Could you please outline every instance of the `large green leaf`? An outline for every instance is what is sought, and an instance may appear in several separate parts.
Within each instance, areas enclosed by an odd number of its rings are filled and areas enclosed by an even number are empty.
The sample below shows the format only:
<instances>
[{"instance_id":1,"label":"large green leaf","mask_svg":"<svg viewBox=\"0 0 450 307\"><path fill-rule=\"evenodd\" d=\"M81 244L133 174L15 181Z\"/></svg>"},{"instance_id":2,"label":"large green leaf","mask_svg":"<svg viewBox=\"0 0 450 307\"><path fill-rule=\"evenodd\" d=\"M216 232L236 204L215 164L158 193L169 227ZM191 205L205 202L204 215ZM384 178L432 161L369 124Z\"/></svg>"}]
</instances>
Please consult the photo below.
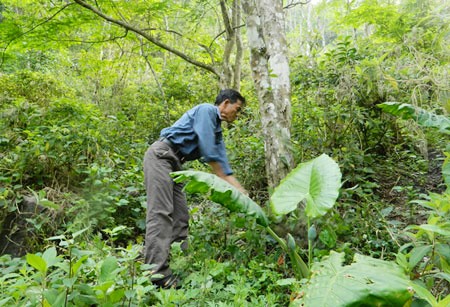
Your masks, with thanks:
<instances>
[{"instance_id":1,"label":"large green leaf","mask_svg":"<svg viewBox=\"0 0 450 307\"><path fill-rule=\"evenodd\" d=\"M447 117L442 115L438 115L415 106L409 104L396 102L386 102L378 105L382 110L393 115L398 116L404 119L411 119L415 120L418 124L424 127L429 127L438 128L441 133L450 134L450 119Z\"/></svg>"},{"instance_id":2,"label":"large green leaf","mask_svg":"<svg viewBox=\"0 0 450 307\"><path fill-rule=\"evenodd\" d=\"M187 182L184 189L189 193L195 193L206 194L210 200L224 206L233 212L238 212L255 217L257 223L265 227L269 226L269 222L267 217L260 206L233 186L224 180L212 174L199 171L178 171L171 174L175 182Z\"/></svg>"},{"instance_id":3,"label":"large green leaf","mask_svg":"<svg viewBox=\"0 0 450 307\"><path fill-rule=\"evenodd\" d=\"M116 257L112 256L110 256L105 259L101 265L100 269L99 280L100 283L105 283L105 282L114 280L118 272L119 266L118 262Z\"/></svg>"},{"instance_id":4,"label":"large green leaf","mask_svg":"<svg viewBox=\"0 0 450 307\"><path fill-rule=\"evenodd\" d=\"M354 261L351 265L342 266L345 254L341 253L331 252L330 256L318 263L315 263L312 268L313 275L304 288L302 288L304 295L300 298L293 301L292 306L299 306L313 307L318 306L324 307L353 306L403 306L405 302L411 299L412 295L408 289L411 285L410 281L401 268L394 263L376 259L366 256L355 254Z\"/></svg>"},{"instance_id":5,"label":"large green leaf","mask_svg":"<svg viewBox=\"0 0 450 307\"><path fill-rule=\"evenodd\" d=\"M305 211L307 216L311 218L322 216L334 205L339 193L339 189L341 185L341 173L339 167L335 161L325 154L322 155L310 161L300 164L283 179L270 198L271 206L275 214L280 215L286 214L295 210L301 201L306 201L306 206Z\"/></svg>"},{"instance_id":6,"label":"large green leaf","mask_svg":"<svg viewBox=\"0 0 450 307\"><path fill-rule=\"evenodd\" d=\"M48 268L47 264L44 259L40 256L35 254L28 254L27 253L26 258L27 263L36 269L43 274L46 274Z\"/></svg>"}]
</instances>

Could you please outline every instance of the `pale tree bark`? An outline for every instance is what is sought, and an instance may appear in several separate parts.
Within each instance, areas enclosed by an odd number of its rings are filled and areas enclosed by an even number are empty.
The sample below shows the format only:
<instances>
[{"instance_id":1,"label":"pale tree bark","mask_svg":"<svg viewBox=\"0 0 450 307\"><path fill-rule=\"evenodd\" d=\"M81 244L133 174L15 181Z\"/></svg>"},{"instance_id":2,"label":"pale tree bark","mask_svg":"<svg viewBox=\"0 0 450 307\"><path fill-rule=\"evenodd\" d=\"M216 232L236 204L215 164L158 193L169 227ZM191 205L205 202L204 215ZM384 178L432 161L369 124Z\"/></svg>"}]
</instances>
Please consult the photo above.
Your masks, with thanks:
<instances>
[{"instance_id":1,"label":"pale tree bark","mask_svg":"<svg viewBox=\"0 0 450 307\"><path fill-rule=\"evenodd\" d=\"M275 187L287 174L291 170L293 163L290 142L291 110L289 68L284 23L284 15L282 5L282 0L242 0L243 7L247 17L247 33L251 56L250 62L255 86L259 102L265 146L266 170L269 188Z\"/></svg>"}]
</instances>

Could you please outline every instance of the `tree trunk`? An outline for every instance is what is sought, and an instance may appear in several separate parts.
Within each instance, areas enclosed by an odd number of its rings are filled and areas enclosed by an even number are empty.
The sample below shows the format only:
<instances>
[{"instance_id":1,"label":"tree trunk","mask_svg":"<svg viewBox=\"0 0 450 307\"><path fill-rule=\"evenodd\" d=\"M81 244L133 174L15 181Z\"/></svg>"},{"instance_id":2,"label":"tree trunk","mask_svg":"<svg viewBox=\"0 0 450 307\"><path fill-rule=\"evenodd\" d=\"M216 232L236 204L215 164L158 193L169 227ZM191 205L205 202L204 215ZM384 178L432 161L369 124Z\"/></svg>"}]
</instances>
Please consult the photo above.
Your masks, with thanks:
<instances>
[{"instance_id":1,"label":"tree trunk","mask_svg":"<svg viewBox=\"0 0 450 307\"><path fill-rule=\"evenodd\" d=\"M241 37L240 23L241 19L241 5L240 0L233 0L233 10L234 10L232 23L235 28L236 52L234 65L233 82L233 88L238 91L240 91L241 73L241 67L243 56L243 45Z\"/></svg>"},{"instance_id":2,"label":"tree trunk","mask_svg":"<svg viewBox=\"0 0 450 307\"><path fill-rule=\"evenodd\" d=\"M220 77L219 84L220 88L229 88L231 85L235 90L240 91L241 70L242 56L243 56L242 49L242 43L240 35L240 29L239 25L240 17L240 0L233 0L230 10L228 10L225 0L221 0L220 5L225 31L226 42L223 54L223 59L222 70L223 72ZM234 65L231 64L231 56L234 49L235 51ZM231 11L231 20L228 12L228 11Z\"/></svg>"},{"instance_id":3,"label":"tree trunk","mask_svg":"<svg viewBox=\"0 0 450 307\"><path fill-rule=\"evenodd\" d=\"M289 68L284 23L284 15L281 0L274 1L270 0L242 0L244 10L247 15L247 34L251 57L250 62L255 86L259 101L263 132L265 144L266 171L269 188L275 187L287 174L293 166L293 161L290 144L291 107L290 98L290 89Z\"/></svg>"}]
</instances>

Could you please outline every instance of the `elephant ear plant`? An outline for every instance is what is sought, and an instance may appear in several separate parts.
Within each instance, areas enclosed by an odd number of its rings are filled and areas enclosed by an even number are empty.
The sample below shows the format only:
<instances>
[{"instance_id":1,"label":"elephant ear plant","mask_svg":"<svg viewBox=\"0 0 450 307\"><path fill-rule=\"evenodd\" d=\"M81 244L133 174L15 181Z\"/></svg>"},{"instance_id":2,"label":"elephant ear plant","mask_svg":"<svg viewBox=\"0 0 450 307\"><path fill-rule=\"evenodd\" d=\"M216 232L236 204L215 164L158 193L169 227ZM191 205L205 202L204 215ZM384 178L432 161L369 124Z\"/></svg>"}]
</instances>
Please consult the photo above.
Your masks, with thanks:
<instances>
[{"instance_id":1,"label":"elephant ear plant","mask_svg":"<svg viewBox=\"0 0 450 307\"><path fill-rule=\"evenodd\" d=\"M411 296L407 289L409 280L394 264L359 255L355 257L356 264L349 266L341 266L344 254L331 253L329 257L319 263L307 265L299 254L293 237L288 234L286 239L280 238L269 225L269 221L263 209L251 199L223 180L214 175L197 171L179 171L171 174L176 182L186 182L185 191L189 193L198 193L206 195L211 201L221 204L233 212L239 212L255 218L257 223L261 226L279 243L281 247L289 256L293 270L297 278L307 280L304 290L304 295L293 301L291 305L312 306L343 306L383 302L383 298L389 299L396 298L395 302L406 302ZM323 154L313 160L300 164L286 176L276 188L270 198L271 209L275 215L280 216L288 214L296 209L300 204L304 205L309 226L313 219L323 216L333 207L338 196L341 183L341 172L336 162L327 155ZM309 236L309 263L311 260L311 236ZM342 293L342 287L350 286L353 290ZM335 298L332 302L329 297Z\"/></svg>"},{"instance_id":2,"label":"elephant ear plant","mask_svg":"<svg viewBox=\"0 0 450 307\"><path fill-rule=\"evenodd\" d=\"M272 210L276 215L285 215L297 209L300 202L306 206L304 211L307 218L308 230L308 258L310 263L312 258L312 240L314 240L316 235L314 226L311 225L312 220L326 214L334 205L338 197L341 184L341 173L339 167L336 162L324 154L310 161L300 164L282 180L279 186L275 189L273 194L270 198L270 202Z\"/></svg>"},{"instance_id":3,"label":"elephant ear plant","mask_svg":"<svg viewBox=\"0 0 450 307\"><path fill-rule=\"evenodd\" d=\"M308 217L308 225L311 218L315 218L323 215L335 204L341 183L341 174L338 166L328 155L324 154L313 160L301 164L287 175L275 189L270 201L272 209L276 215L285 215L295 210L302 201L306 203L305 211ZM298 278L306 278L310 276L309 268L296 251L296 244L293 238L289 233L286 240L281 238L270 228L268 219L262 208L251 199L223 180L216 176L208 173L195 171L179 171L171 174L176 182L186 182L185 191L189 193L197 193L206 194L211 201L221 204L233 212L238 212L255 217L258 224L264 227L267 231L280 245L289 256L295 273Z\"/></svg>"}]
</instances>

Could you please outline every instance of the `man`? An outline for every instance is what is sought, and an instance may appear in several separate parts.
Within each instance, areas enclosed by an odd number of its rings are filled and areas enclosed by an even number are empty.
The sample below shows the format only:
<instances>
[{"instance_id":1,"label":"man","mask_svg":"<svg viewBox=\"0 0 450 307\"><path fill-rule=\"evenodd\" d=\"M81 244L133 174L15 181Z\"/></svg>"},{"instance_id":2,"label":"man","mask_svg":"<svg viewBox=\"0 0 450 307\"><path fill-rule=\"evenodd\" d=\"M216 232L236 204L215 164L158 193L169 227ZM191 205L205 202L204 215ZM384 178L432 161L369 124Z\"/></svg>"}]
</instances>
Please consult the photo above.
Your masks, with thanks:
<instances>
[{"instance_id":1,"label":"man","mask_svg":"<svg viewBox=\"0 0 450 307\"><path fill-rule=\"evenodd\" d=\"M189 214L186 199L181 184L174 183L169 173L180 170L183 162L201 158L210 165L215 174L228 182L243 192L247 193L234 176L229 165L222 136L221 121L233 122L245 104L245 98L237 91L231 89L221 90L216 98L215 105L205 103L197 106L188 111L170 127L163 129L160 134L160 139L152 144L147 151L144 158L144 170L147 199L146 233L145 242L145 263L154 265L153 274L160 274L164 277L152 281L156 286L164 288L179 287L179 281L169 267L169 257L170 247L173 242L182 242L181 249L187 249L187 242Z\"/></svg>"}]
</instances>

